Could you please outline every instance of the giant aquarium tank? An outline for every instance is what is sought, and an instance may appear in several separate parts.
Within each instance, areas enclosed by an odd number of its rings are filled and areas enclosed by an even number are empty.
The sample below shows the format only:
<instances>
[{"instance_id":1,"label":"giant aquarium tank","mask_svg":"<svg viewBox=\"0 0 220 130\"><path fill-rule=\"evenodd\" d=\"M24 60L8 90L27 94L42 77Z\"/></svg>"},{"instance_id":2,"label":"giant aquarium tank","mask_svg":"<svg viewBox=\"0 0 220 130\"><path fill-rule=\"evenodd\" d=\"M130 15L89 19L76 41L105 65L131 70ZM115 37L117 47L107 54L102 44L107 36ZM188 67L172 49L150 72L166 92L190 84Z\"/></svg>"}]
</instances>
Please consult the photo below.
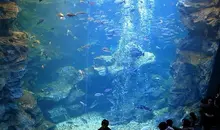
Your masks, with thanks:
<instances>
[{"instance_id":1,"label":"giant aquarium tank","mask_svg":"<svg viewBox=\"0 0 220 130\"><path fill-rule=\"evenodd\" d=\"M220 0L214 0L0 0L0 130L98 130L103 119L108 119L110 123L109 127L113 130L156 130L159 123L171 118L177 126L181 124L181 120L191 112L198 113L200 101L205 96L214 94L217 85L219 59L218 44L220 37Z\"/></svg>"}]
</instances>

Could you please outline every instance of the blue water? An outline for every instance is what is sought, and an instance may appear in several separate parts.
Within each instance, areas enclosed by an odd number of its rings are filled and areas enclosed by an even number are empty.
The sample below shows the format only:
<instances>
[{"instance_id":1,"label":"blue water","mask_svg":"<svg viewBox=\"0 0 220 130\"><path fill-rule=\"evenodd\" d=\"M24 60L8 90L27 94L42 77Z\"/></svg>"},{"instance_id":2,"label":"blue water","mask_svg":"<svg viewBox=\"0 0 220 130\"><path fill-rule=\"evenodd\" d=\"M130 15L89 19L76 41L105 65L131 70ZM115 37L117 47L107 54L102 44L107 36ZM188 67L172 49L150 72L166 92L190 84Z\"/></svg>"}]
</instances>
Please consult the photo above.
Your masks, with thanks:
<instances>
[{"instance_id":1,"label":"blue water","mask_svg":"<svg viewBox=\"0 0 220 130\"><path fill-rule=\"evenodd\" d=\"M170 75L170 66L176 55L176 42L187 34L181 21L178 10L176 6L177 0L169 0L163 1L159 0L125 0L125 3L119 4L114 3L114 0L109 0L99 3L99 1L85 1L83 2L67 0L46 4L46 0L41 3L33 4L29 6L24 3L20 3L23 10L19 16L21 27L23 30L36 37L41 43L30 50L29 70L28 75L33 85L27 89L37 93L43 89L48 84L61 80L57 71L62 68L69 66L73 67L78 71L82 71L85 75L83 79L79 82L75 86L86 94L78 98L71 104L65 104L65 98L57 102L46 101L49 105L39 102L40 107L47 119L51 121L51 117L47 114L50 109L56 108L61 106L65 108L74 104L80 105L83 112L79 114L67 116L70 118L75 118L84 114L92 112L97 112L116 124L126 124L133 120L142 123L150 120L161 121L166 112L156 115L155 112L164 109L170 109L167 101L169 98L169 90L172 84L172 79ZM96 71L92 74L88 74L85 68L93 69L101 66L107 67L112 66L106 64L98 65L94 63L95 58L101 56L113 56L116 60L116 64L123 69L113 74L108 70L104 75L99 75ZM138 59L143 57L139 56L132 59L129 54L133 46L138 48L143 52L148 52L156 56L153 62L144 64L140 67L135 66ZM57 15L59 12L65 14L70 12L74 13L81 11L86 13L70 18L65 15L65 20L61 20ZM137 108L140 105L144 105L152 111ZM40 18L45 20L41 25L35 25ZM141 11L146 10L146 15L142 15ZM98 104L91 108L90 107L94 102ZM42 49L47 56L41 55ZM99 96L95 96L98 93L104 94ZM88 44L89 48L82 47ZM126 22L130 23L132 27L128 24L123 24ZM142 7L138 7L138 1ZM123 7L128 3L129 7ZM29 16L23 14L29 12ZM134 3L129 6L128 2ZM78 48L83 48L81 52ZM76 84L71 84L73 88ZM105 92L106 88L110 92ZM81 102L85 103L84 107Z\"/></svg>"}]
</instances>

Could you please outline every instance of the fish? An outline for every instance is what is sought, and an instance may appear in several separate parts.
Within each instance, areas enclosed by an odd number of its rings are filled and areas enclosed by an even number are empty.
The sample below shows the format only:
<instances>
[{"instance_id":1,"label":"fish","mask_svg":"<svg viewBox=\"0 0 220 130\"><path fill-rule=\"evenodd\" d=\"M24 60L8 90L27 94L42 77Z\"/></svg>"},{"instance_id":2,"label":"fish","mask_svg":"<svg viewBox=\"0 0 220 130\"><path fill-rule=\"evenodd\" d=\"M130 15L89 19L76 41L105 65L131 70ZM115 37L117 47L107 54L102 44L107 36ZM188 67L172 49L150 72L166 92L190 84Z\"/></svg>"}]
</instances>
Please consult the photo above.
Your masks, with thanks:
<instances>
[{"instance_id":1,"label":"fish","mask_svg":"<svg viewBox=\"0 0 220 130\"><path fill-rule=\"evenodd\" d=\"M40 19L37 23L37 25L42 24L45 20L44 19Z\"/></svg>"},{"instance_id":2,"label":"fish","mask_svg":"<svg viewBox=\"0 0 220 130\"><path fill-rule=\"evenodd\" d=\"M90 109L91 109L97 106L98 104L97 100L96 100L91 104Z\"/></svg>"},{"instance_id":3,"label":"fish","mask_svg":"<svg viewBox=\"0 0 220 130\"><path fill-rule=\"evenodd\" d=\"M72 34L72 33L68 28L67 31L66 35L68 36Z\"/></svg>"},{"instance_id":4,"label":"fish","mask_svg":"<svg viewBox=\"0 0 220 130\"><path fill-rule=\"evenodd\" d=\"M156 49L162 49L158 46L156 46Z\"/></svg>"},{"instance_id":5,"label":"fish","mask_svg":"<svg viewBox=\"0 0 220 130\"><path fill-rule=\"evenodd\" d=\"M73 122L72 121L68 121L65 123L69 124L73 124Z\"/></svg>"},{"instance_id":6,"label":"fish","mask_svg":"<svg viewBox=\"0 0 220 130\"><path fill-rule=\"evenodd\" d=\"M39 2L42 2L44 0L39 0Z\"/></svg>"},{"instance_id":7,"label":"fish","mask_svg":"<svg viewBox=\"0 0 220 130\"><path fill-rule=\"evenodd\" d=\"M88 105L87 104L81 101L80 100L80 105L81 103L84 107Z\"/></svg>"},{"instance_id":8,"label":"fish","mask_svg":"<svg viewBox=\"0 0 220 130\"><path fill-rule=\"evenodd\" d=\"M88 1L88 4L92 6L96 4L95 2Z\"/></svg>"},{"instance_id":9,"label":"fish","mask_svg":"<svg viewBox=\"0 0 220 130\"><path fill-rule=\"evenodd\" d=\"M135 10L135 8L134 8L130 10L130 12L134 12Z\"/></svg>"},{"instance_id":10,"label":"fish","mask_svg":"<svg viewBox=\"0 0 220 130\"><path fill-rule=\"evenodd\" d=\"M60 20L65 20L67 18L63 17L60 17Z\"/></svg>"},{"instance_id":11,"label":"fish","mask_svg":"<svg viewBox=\"0 0 220 130\"><path fill-rule=\"evenodd\" d=\"M110 88L108 88L103 91L106 93L112 91L112 89Z\"/></svg>"},{"instance_id":12,"label":"fish","mask_svg":"<svg viewBox=\"0 0 220 130\"><path fill-rule=\"evenodd\" d=\"M86 119L82 118L79 119L85 124L89 123L88 122Z\"/></svg>"},{"instance_id":13,"label":"fish","mask_svg":"<svg viewBox=\"0 0 220 130\"><path fill-rule=\"evenodd\" d=\"M76 50L80 52L83 51L85 49L91 48L90 47L94 44L87 44L83 46L82 46Z\"/></svg>"},{"instance_id":14,"label":"fish","mask_svg":"<svg viewBox=\"0 0 220 130\"><path fill-rule=\"evenodd\" d=\"M115 103L112 99L108 98L107 99L113 106Z\"/></svg>"},{"instance_id":15,"label":"fish","mask_svg":"<svg viewBox=\"0 0 220 130\"><path fill-rule=\"evenodd\" d=\"M72 13L67 13L66 16L71 17L78 16L76 14Z\"/></svg>"},{"instance_id":16,"label":"fish","mask_svg":"<svg viewBox=\"0 0 220 130\"><path fill-rule=\"evenodd\" d=\"M65 20L66 19L63 13L58 13L57 15L61 20Z\"/></svg>"},{"instance_id":17,"label":"fish","mask_svg":"<svg viewBox=\"0 0 220 130\"><path fill-rule=\"evenodd\" d=\"M125 0L115 0L114 3L117 4L123 4L124 3L125 5Z\"/></svg>"},{"instance_id":18,"label":"fish","mask_svg":"<svg viewBox=\"0 0 220 130\"><path fill-rule=\"evenodd\" d=\"M104 48L103 46L102 51L107 52L111 52L109 48L105 47Z\"/></svg>"},{"instance_id":19,"label":"fish","mask_svg":"<svg viewBox=\"0 0 220 130\"><path fill-rule=\"evenodd\" d=\"M75 15L84 14L86 14L86 12L79 11L81 12L76 12Z\"/></svg>"},{"instance_id":20,"label":"fish","mask_svg":"<svg viewBox=\"0 0 220 130\"><path fill-rule=\"evenodd\" d=\"M57 17L64 17L64 15L65 14L61 13L56 14L59 16Z\"/></svg>"},{"instance_id":21,"label":"fish","mask_svg":"<svg viewBox=\"0 0 220 130\"><path fill-rule=\"evenodd\" d=\"M130 50L130 54L132 58L139 58L140 56L144 56L144 53L137 48L133 48Z\"/></svg>"},{"instance_id":22,"label":"fish","mask_svg":"<svg viewBox=\"0 0 220 130\"><path fill-rule=\"evenodd\" d=\"M84 77L84 73L85 74L83 70L78 70L78 71L82 77L83 75Z\"/></svg>"},{"instance_id":23,"label":"fish","mask_svg":"<svg viewBox=\"0 0 220 130\"><path fill-rule=\"evenodd\" d=\"M95 93L94 96L98 97L103 96L105 95L102 93Z\"/></svg>"},{"instance_id":24,"label":"fish","mask_svg":"<svg viewBox=\"0 0 220 130\"><path fill-rule=\"evenodd\" d=\"M135 108L148 111L152 111L152 109L148 107L143 105L140 105Z\"/></svg>"},{"instance_id":25,"label":"fish","mask_svg":"<svg viewBox=\"0 0 220 130\"><path fill-rule=\"evenodd\" d=\"M95 19L92 17L88 17L88 21L93 21Z\"/></svg>"}]
</instances>

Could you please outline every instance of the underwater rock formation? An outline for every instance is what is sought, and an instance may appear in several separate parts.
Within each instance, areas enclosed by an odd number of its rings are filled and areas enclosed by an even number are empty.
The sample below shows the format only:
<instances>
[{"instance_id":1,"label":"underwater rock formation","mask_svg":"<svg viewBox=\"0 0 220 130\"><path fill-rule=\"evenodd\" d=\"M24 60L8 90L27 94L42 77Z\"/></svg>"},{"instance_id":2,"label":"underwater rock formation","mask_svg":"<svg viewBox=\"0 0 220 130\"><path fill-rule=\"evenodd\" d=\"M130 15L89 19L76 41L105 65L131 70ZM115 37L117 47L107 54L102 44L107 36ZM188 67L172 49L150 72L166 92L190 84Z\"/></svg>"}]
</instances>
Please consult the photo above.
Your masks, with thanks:
<instances>
[{"instance_id":1,"label":"underwater rock formation","mask_svg":"<svg viewBox=\"0 0 220 130\"><path fill-rule=\"evenodd\" d=\"M175 61L171 67L171 73L174 80L171 90L171 97L168 104L174 107L179 106L183 106L195 103L201 99L201 97L205 96L210 78L212 71L212 67L214 62L214 58L216 54L218 47L218 43L219 17L220 11L219 4L219 0L211 0L213 1L208 0L196 1L186 0L182 0L178 2L178 7L181 14L182 21L188 30L188 35L177 44L177 57Z\"/></svg>"},{"instance_id":2,"label":"underwater rock formation","mask_svg":"<svg viewBox=\"0 0 220 130\"><path fill-rule=\"evenodd\" d=\"M79 102L78 99L79 99L86 94L81 90L77 88L77 83L83 80L84 76L72 66L65 66L67 67L60 68L57 72L59 76L57 80L43 86L39 93L37 93L39 104L42 109L46 114L48 119L55 123L60 122L66 120L69 116L76 115L81 112L82 108L82 104L81 106L76 106L75 104ZM45 108L45 104L51 104L50 108Z\"/></svg>"},{"instance_id":3,"label":"underwater rock formation","mask_svg":"<svg viewBox=\"0 0 220 130\"><path fill-rule=\"evenodd\" d=\"M28 38L26 32L13 31L13 27L14 25L13 21L16 20L18 12L19 12L17 4L13 1L7 1L1 1L0 6L0 55L0 110L0 128L3 130L13 129L20 130L29 129L27 130L33 129L40 130L41 128L48 129L54 125L44 120L41 110L37 107L37 103L35 99L31 93L27 91L23 93L21 80L26 72L27 59L28 51Z\"/></svg>"},{"instance_id":4,"label":"underwater rock formation","mask_svg":"<svg viewBox=\"0 0 220 130\"><path fill-rule=\"evenodd\" d=\"M23 96L17 100L17 102L19 105L19 111L17 111L21 114L18 117L17 122L25 124L25 126L28 125L28 128L31 129L41 130L42 129L49 129L55 126L54 125L54 124L50 122L45 120L42 113L40 109L37 105L37 102L35 98L31 92L24 90ZM21 126L19 127L15 127L18 128L24 129L21 124Z\"/></svg>"},{"instance_id":5,"label":"underwater rock formation","mask_svg":"<svg viewBox=\"0 0 220 130\"><path fill-rule=\"evenodd\" d=\"M17 128L17 127L22 128L18 126L12 126L15 125L21 125L26 119L25 114L22 114L15 102L14 100L19 98L22 96L21 79L23 76L25 72L26 64L27 53L28 51L26 38L26 34L22 32L13 32L11 29L13 20L17 17L18 9L16 3L12 2L2 2L0 5L1 12L3 12L0 17L0 53L0 73L1 85L0 94L1 92L0 101L0 108L2 109L1 113L0 122L1 122L0 127L3 128L7 129L8 127ZM34 123L30 121L30 123L23 124L23 128L28 127ZM22 118L23 119L19 121L16 119L21 119Z\"/></svg>"},{"instance_id":6,"label":"underwater rock formation","mask_svg":"<svg viewBox=\"0 0 220 130\"><path fill-rule=\"evenodd\" d=\"M82 78L78 71L73 67L69 66L67 66L62 68L58 71L59 77L59 79L42 87L41 92L38 93L38 97L40 101L47 101L54 102L58 102L66 98L69 99L66 97L71 96L71 101L74 101L76 99L72 96L76 93L74 92L76 91L70 91L73 89L75 90L75 86ZM80 93L83 93L77 91L79 95L76 95L76 97L80 95L85 95ZM71 95L71 92L74 93L74 94ZM69 101L70 103L70 98Z\"/></svg>"},{"instance_id":7,"label":"underwater rock formation","mask_svg":"<svg viewBox=\"0 0 220 130\"><path fill-rule=\"evenodd\" d=\"M0 7L0 13L1 11L0 18L0 36L6 36L10 35L10 30L12 26L12 22L17 18L17 16L19 9L18 11L18 7L15 2L1 2Z\"/></svg>"},{"instance_id":8,"label":"underwater rock formation","mask_svg":"<svg viewBox=\"0 0 220 130\"><path fill-rule=\"evenodd\" d=\"M98 67L94 67L94 70L101 76L105 76L107 74L115 75L116 74L123 70L123 65L119 65L115 59L114 56L99 56L94 59L95 66L97 66ZM134 65L133 68L136 69L137 69L145 65L155 62L155 55L152 53L148 52L144 52L143 54L144 55L137 58L133 59L134 63L130 63Z\"/></svg>"},{"instance_id":9,"label":"underwater rock formation","mask_svg":"<svg viewBox=\"0 0 220 130\"><path fill-rule=\"evenodd\" d=\"M1 37L0 40L1 55L0 59L1 67L1 74L4 78L5 84L1 92L3 93L1 98L14 99L18 98L22 96L22 91L20 83L21 79L24 75L26 66L26 62L28 49L26 45L25 33L19 32L13 32L12 36Z\"/></svg>"}]
</instances>

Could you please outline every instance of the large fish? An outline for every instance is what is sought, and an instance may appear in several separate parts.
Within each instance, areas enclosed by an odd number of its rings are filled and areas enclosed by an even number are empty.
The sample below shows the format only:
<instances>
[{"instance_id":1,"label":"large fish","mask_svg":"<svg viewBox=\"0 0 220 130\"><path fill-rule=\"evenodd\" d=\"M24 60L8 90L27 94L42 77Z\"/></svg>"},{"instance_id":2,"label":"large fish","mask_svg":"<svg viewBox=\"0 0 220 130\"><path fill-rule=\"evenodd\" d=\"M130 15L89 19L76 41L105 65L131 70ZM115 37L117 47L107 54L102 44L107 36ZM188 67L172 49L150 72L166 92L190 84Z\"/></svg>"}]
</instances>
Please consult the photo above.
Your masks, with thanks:
<instances>
[{"instance_id":1,"label":"large fish","mask_svg":"<svg viewBox=\"0 0 220 130\"><path fill-rule=\"evenodd\" d=\"M44 22L45 20L44 19L40 19L37 23L37 25L38 25Z\"/></svg>"},{"instance_id":2,"label":"large fish","mask_svg":"<svg viewBox=\"0 0 220 130\"><path fill-rule=\"evenodd\" d=\"M121 4L125 3L125 0L115 0L114 3L117 4Z\"/></svg>"},{"instance_id":3,"label":"large fish","mask_svg":"<svg viewBox=\"0 0 220 130\"><path fill-rule=\"evenodd\" d=\"M130 50L130 54L132 58L139 58L140 56L144 56L144 53L140 50L137 48L133 48Z\"/></svg>"},{"instance_id":4,"label":"large fish","mask_svg":"<svg viewBox=\"0 0 220 130\"><path fill-rule=\"evenodd\" d=\"M135 108L147 111L152 111L152 109L148 107L143 105L140 105Z\"/></svg>"}]
</instances>

